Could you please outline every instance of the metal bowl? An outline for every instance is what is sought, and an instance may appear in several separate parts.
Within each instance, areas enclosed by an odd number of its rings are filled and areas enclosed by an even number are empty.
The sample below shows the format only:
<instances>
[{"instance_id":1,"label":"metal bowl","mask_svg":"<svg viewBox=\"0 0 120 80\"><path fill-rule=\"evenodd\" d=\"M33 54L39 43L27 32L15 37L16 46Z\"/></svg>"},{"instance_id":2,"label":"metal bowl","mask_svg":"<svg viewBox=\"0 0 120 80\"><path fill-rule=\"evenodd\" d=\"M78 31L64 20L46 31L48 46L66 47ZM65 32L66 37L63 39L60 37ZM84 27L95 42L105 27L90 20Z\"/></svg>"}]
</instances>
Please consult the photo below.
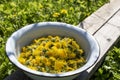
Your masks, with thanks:
<instances>
[{"instance_id":1,"label":"metal bowl","mask_svg":"<svg viewBox=\"0 0 120 80\"><path fill-rule=\"evenodd\" d=\"M95 63L99 56L99 47L97 42L94 37L87 32L83 29L77 27L69 24L58 22L40 22L42 23L37 23L29 25L26 26L13 33L9 38L6 44L6 52L8 57L12 63L22 70L23 70L23 72L33 79L36 80L71 80L78 76L80 73L86 70L92 66ZM17 59L19 54L20 54L21 50L22 47L28 44L34 39L38 38L42 36L46 36L47 35L54 35L70 37L74 38L81 47L85 52L86 64L85 64L81 67L76 70L68 72L61 73L57 74L48 73L37 71L32 70L21 64Z\"/></svg>"}]
</instances>

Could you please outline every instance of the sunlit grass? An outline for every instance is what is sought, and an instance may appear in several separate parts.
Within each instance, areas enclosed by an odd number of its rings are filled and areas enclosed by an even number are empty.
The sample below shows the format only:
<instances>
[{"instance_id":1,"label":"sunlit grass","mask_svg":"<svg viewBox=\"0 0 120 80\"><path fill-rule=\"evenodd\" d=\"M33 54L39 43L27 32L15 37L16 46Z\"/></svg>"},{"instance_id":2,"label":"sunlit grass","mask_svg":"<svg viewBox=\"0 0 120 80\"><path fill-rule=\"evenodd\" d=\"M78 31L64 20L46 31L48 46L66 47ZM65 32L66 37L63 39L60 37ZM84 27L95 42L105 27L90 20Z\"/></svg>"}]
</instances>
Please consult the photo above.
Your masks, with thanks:
<instances>
[{"instance_id":1,"label":"sunlit grass","mask_svg":"<svg viewBox=\"0 0 120 80\"><path fill-rule=\"evenodd\" d=\"M77 25L87 17L91 14L108 1L109 0L0 0L0 80L3 80L4 77L10 74L11 74L11 72L15 70L15 67L11 64L6 56L5 51L5 44L8 37L14 32L24 26L29 24L34 23L48 21L53 21L64 22L70 24Z\"/></svg>"}]
</instances>

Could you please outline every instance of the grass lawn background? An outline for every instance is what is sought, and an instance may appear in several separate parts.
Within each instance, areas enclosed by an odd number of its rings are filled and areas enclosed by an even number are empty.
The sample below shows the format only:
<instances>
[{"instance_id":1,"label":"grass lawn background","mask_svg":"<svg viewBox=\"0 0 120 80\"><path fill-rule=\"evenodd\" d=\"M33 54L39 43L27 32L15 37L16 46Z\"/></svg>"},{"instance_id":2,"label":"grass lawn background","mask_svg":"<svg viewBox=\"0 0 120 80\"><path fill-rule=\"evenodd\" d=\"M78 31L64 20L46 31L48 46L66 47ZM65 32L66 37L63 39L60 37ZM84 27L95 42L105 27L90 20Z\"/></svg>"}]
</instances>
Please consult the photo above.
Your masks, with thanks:
<instances>
[{"instance_id":1,"label":"grass lawn background","mask_svg":"<svg viewBox=\"0 0 120 80\"><path fill-rule=\"evenodd\" d=\"M87 17L89 16L95 11L107 2L109 1L107 0L0 0L0 80L2 80L7 76L14 72L16 68L8 59L5 52L5 44L8 38L12 33L28 24L40 22L49 21L54 21L63 22L74 25L77 25ZM114 48L109 51L107 56L103 64L98 70L94 76L95 77L90 79L94 80L119 80L120 70L120 63L118 63L120 59L120 45L119 47L120 42L118 42L118 43ZM114 64L111 64L112 63ZM117 64L119 65L116 65ZM114 65L116 66L113 66ZM105 74L107 75L104 75Z\"/></svg>"}]
</instances>

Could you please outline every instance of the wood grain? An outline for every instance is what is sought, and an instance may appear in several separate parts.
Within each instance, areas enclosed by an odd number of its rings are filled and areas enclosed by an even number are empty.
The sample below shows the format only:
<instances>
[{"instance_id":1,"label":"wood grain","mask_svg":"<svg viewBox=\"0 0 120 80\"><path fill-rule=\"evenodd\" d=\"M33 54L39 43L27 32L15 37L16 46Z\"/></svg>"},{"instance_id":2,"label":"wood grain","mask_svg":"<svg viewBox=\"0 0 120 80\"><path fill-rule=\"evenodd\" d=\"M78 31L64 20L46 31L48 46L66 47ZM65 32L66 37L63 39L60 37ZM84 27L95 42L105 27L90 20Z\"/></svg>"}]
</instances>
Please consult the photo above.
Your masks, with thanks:
<instances>
[{"instance_id":1,"label":"wood grain","mask_svg":"<svg viewBox=\"0 0 120 80\"><path fill-rule=\"evenodd\" d=\"M90 16L84 20L84 21L79 24L79 26L83 26L85 30L86 29L89 33L94 34L94 32L95 32L99 29L105 24L116 14L120 7L120 0L110 0L110 3L108 3L103 6L95 12Z\"/></svg>"}]
</instances>

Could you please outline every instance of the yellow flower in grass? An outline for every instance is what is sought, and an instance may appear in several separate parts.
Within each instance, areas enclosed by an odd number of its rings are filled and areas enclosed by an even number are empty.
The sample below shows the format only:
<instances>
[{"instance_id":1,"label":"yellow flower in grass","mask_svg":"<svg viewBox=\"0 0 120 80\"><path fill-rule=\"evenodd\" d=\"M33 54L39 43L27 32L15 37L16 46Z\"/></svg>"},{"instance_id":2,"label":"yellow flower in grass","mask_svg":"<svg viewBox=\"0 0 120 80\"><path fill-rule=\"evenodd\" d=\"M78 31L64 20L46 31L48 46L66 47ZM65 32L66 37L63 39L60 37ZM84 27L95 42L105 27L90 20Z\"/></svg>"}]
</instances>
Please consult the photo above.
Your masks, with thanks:
<instances>
[{"instance_id":1,"label":"yellow flower in grass","mask_svg":"<svg viewBox=\"0 0 120 80\"><path fill-rule=\"evenodd\" d=\"M59 17L60 15L60 13L57 13L57 12L53 14L53 17Z\"/></svg>"},{"instance_id":2,"label":"yellow flower in grass","mask_svg":"<svg viewBox=\"0 0 120 80\"><path fill-rule=\"evenodd\" d=\"M61 12L61 14L67 14L67 10L66 9L62 9Z\"/></svg>"}]
</instances>

